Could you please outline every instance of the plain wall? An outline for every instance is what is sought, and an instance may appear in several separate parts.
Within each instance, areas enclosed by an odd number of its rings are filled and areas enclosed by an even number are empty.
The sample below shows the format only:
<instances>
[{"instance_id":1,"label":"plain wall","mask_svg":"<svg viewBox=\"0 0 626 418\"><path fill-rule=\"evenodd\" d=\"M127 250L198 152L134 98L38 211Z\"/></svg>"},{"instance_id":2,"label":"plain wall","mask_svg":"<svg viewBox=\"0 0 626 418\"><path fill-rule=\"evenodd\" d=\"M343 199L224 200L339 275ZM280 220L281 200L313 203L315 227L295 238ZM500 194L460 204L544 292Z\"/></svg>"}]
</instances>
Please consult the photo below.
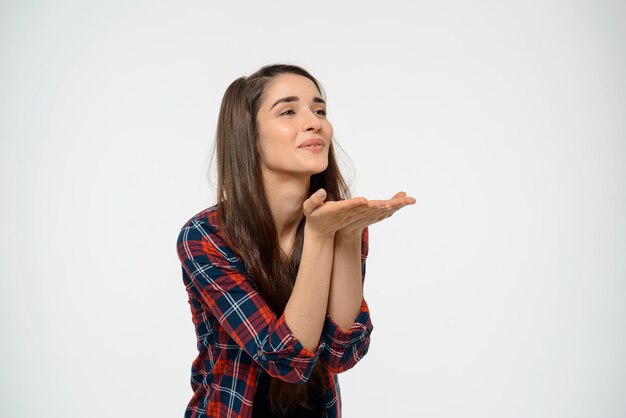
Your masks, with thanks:
<instances>
[{"instance_id":1,"label":"plain wall","mask_svg":"<svg viewBox=\"0 0 626 418\"><path fill-rule=\"evenodd\" d=\"M336 140L351 158L354 193L371 198L386 198L403 189L418 202L371 228L365 292L374 326L369 352L354 369L340 375L345 417L520 417L616 418L626 416L626 43L626 4L622 1L389 1L381 2L21 1L0 4L0 46L1 278L0 415L4 417L181 417L191 396L189 378L197 344L175 246L179 229L191 216L214 203L214 191L206 176L221 97L229 83L267 63L286 62L304 66L318 77L326 91Z\"/></svg>"}]
</instances>

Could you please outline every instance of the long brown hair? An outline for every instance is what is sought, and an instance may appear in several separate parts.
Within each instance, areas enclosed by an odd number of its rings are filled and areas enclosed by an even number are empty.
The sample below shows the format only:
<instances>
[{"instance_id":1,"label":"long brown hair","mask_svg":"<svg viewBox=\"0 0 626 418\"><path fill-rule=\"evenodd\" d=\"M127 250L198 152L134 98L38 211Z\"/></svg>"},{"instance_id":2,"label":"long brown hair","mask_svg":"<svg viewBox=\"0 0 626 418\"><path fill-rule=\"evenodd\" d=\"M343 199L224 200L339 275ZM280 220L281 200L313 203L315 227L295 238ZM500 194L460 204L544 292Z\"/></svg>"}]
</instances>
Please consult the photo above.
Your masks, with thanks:
<instances>
[{"instance_id":1,"label":"long brown hair","mask_svg":"<svg viewBox=\"0 0 626 418\"><path fill-rule=\"evenodd\" d=\"M225 241L243 261L250 277L257 286L260 293L277 316L282 315L293 289L302 252L305 218L304 213L297 228L292 254L289 260L280 247L278 235L266 198L262 178L260 155L257 150L258 131L257 126L257 116L268 83L277 75L289 73L307 77L315 84L320 94L324 95L319 83L311 74L299 66L283 64L266 65L248 77L240 77L230 84L223 97L217 127L215 145L217 157L217 202L218 218ZM290 406L297 402L304 406L307 404L307 387L324 392L327 388L328 373L319 360L314 367L310 379L304 384L293 384L270 376L269 399L273 409L286 413ZM329 150L327 169L311 176L308 197L319 188L325 188L328 200L342 200L350 197L349 187L342 176L336 159L332 140Z\"/></svg>"}]
</instances>

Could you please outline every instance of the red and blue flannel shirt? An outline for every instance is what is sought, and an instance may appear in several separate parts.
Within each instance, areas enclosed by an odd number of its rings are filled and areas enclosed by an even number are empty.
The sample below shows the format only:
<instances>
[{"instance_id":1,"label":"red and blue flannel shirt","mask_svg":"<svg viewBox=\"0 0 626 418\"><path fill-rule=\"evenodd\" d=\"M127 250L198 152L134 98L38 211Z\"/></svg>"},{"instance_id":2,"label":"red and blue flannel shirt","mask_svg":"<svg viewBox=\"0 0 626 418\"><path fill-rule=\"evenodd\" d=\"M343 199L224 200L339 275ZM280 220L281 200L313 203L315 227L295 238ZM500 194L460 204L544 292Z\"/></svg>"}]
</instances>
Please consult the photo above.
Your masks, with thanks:
<instances>
[{"instance_id":1,"label":"red and blue flannel shirt","mask_svg":"<svg viewBox=\"0 0 626 418\"><path fill-rule=\"evenodd\" d=\"M194 393L186 409L185 418L223 417L251 417L253 399L262 368L272 376L294 383L303 383L308 380L316 361L322 361L328 369L328 389L324 396L323 417L336 418L341 416L341 396L337 375L351 368L367 353L373 328L367 303L364 298L354 324L347 330L343 330L327 313L319 346L315 352L308 351L295 336L285 321L284 314L279 317L270 309L247 274L244 264L222 240L217 221L217 205L197 213L183 226L178 237L177 248L196 333L198 354L191 367L191 386ZM365 227L362 237L361 253L362 281L365 277L365 262L368 252L368 231Z\"/></svg>"}]
</instances>

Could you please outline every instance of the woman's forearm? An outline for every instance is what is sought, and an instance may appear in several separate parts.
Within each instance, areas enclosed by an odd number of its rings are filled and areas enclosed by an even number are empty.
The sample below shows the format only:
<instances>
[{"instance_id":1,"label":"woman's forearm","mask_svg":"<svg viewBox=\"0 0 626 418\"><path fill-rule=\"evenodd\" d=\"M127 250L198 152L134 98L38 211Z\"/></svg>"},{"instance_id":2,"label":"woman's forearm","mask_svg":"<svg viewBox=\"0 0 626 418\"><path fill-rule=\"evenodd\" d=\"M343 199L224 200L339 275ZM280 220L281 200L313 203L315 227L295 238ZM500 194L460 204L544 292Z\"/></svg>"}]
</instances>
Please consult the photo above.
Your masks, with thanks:
<instances>
[{"instance_id":1,"label":"woman's forearm","mask_svg":"<svg viewBox=\"0 0 626 418\"><path fill-rule=\"evenodd\" d=\"M328 305L328 314L342 329L347 331L353 324L360 310L363 297L361 262L361 232L353 232L346 234L340 231L335 234L334 247L334 253L331 276L330 291Z\"/></svg>"},{"instance_id":2,"label":"woman's forearm","mask_svg":"<svg viewBox=\"0 0 626 418\"><path fill-rule=\"evenodd\" d=\"M304 241L300 263L293 291L285 308L285 321L297 339L310 351L315 352L319 344L322 330L327 310L328 297L330 289L330 278L333 261L333 234L321 236L314 234L305 227Z\"/></svg>"}]
</instances>

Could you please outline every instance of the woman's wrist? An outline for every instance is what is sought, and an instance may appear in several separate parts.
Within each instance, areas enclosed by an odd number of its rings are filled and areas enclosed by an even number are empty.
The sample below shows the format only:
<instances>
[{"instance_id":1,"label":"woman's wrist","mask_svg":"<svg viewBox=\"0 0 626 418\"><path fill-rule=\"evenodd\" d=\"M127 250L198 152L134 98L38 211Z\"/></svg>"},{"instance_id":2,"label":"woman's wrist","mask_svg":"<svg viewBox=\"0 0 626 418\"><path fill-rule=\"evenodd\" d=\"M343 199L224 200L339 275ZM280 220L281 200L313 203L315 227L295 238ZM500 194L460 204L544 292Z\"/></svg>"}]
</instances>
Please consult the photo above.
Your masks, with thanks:
<instances>
[{"instance_id":1,"label":"woman's wrist","mask_svg":"<svg viewBox=\"0 0 626 418\"><path fill-rule=\"evenodd\" d=\"M310 239L317 241L329 241L327 240L333 241L336 234L336 232L321 231L314 229L316 228L311 227L307 224L305 224L304 231L304 237Z\"/></svg>"},{"instance_id":2,"label":"woman's wrist","mask_svg":"<svg viewBox=\"0 0 626 418\"><path fill-rule=\"evenodd\" d=\"M339 244L340 245L347 245L356 243L360 244L361 240L362 232L364 228L344 228L339 230L335 234L335 245Z\"/></svg>"}]
</instances>

